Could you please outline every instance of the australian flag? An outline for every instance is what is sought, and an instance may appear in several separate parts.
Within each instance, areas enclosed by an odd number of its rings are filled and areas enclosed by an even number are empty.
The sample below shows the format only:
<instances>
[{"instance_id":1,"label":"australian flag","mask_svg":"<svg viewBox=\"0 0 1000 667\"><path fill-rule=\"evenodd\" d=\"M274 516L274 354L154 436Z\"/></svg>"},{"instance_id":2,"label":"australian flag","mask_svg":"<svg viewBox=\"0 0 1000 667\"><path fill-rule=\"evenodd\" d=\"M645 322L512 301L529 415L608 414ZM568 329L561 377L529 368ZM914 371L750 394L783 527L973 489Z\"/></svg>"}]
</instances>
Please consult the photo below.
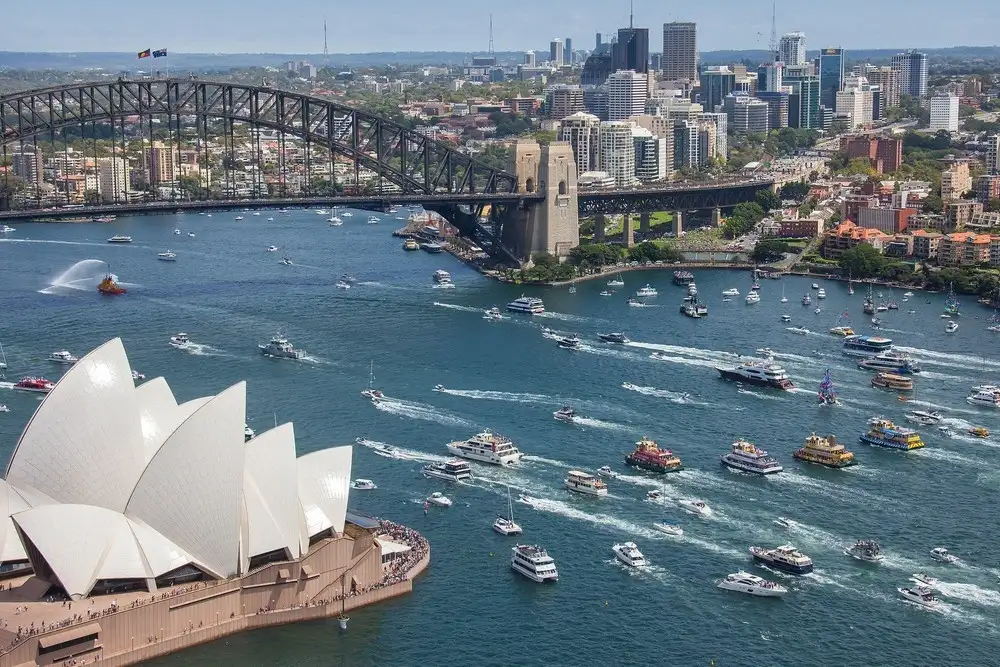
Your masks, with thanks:
<instances>
[{"instance_id":1,"label":"australian flag","mask_svg":"<svg viewBox=\"0 0 1000 667\"><path fill-rule=\"evenodd\" d=\"M160 49L152 51L152 58L167 57L167 50L166 48Z\"/></svg>"}]
</instances>

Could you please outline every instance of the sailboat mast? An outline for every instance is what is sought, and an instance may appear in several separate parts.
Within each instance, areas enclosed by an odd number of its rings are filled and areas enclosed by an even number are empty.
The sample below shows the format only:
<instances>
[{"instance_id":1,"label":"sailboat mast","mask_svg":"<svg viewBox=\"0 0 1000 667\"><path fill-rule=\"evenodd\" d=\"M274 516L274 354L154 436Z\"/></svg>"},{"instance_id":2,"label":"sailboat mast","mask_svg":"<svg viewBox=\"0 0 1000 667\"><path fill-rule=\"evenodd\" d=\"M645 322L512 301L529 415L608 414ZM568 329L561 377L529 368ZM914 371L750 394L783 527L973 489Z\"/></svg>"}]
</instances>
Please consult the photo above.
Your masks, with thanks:
<instances>
[{"instance_id":1,"label":"sailboat mast","mask_svg":"<svg viewBox=\"0 0 1000 667\"><path fill-rule=\"evenodd\" d=\"M509 515L509 519L512 524L514 520L512 507L512 503L509 486L507 488L508 493Z\"/></svg>"}]
</instances>

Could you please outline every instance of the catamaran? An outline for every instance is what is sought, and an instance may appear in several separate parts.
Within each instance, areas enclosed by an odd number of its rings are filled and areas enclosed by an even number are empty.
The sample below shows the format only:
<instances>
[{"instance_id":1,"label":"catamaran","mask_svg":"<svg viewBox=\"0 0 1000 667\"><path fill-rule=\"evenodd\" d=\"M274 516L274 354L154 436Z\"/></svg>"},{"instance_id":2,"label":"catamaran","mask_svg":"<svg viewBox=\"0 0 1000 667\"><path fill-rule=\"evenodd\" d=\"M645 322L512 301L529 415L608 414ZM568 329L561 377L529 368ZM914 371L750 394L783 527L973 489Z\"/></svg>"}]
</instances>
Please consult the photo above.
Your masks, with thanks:
<instances>
[{"instance_id":1,"label":"catamaran","mask_svg":"<svg viewBox=\"0 0 1000 667\"><path fill-rule=\"evenodd\" d=\"M509 485L507 489L509 512L508 517L498 516L493 525L493 530L506 536L519 534L523 533L522 529L514 520Z\"/></svg>"},{"instance_id":2,"label":"catamaran","mask_svg":"<svg viewBox=\"0 0 1000 667\"><path fill-rule=\"evenodd\" d=\"M373 401L377 401L384 398L384 394L379 390L374 388L373 383L374 383L373 360L370 363L370 370L368 387L360 393L362 396Z\"/></svg>"}]
</instances>

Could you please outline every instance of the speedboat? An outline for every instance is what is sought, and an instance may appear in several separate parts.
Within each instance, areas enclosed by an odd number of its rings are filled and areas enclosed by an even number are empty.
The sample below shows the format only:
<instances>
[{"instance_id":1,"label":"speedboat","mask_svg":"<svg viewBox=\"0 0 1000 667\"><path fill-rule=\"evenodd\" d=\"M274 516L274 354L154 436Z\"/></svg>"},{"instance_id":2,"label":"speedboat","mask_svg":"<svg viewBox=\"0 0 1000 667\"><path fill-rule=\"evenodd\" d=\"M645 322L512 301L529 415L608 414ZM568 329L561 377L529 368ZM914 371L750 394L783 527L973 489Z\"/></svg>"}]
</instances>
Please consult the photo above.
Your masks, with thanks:
<instances>
[{"instance_id":1,"label":"speedboat","mask_svg":"<svg viewBox=\"0 0 1000 667\"><path fill-rule=\"evenodd\" d=\"M809 329L802 327L789 327L785 330L801 335L807 335L811 333Z\"/></svg>"},{"instance_id":2,"label":"speedboat","mask_svg":"<svg viewBox=\"0 0 1000 667\"><path fill-rule=\"evenodd\" d=\"M820 314L822 311L822 309L818 307L814 310L815 315L816 314Z\"/></svg>"},{"instance_id":3,"label":"speedboat","mask_svg":"<svg viewBox=\"0 0 1000 667\"><path fill-rule=\"evenodd\" d=\"M349 211L346 211L341 214L342 217L353 217L353 213Z\"/></svg>"},{"instance_id":4,"label":"speedboat","mask_svg":"<svg viewBox=\"0 0 1000 667\"><path fill-rule=\"evenodd\" d=\"M245 442L247 442L255 437L256 434L253 428L252 428L247 424L245 422L244 429L244 436Z\"/></svg>"},{"instance_id":5,"label":"speedboat","mask_svg":"<svg viewBox=\"0 0 1000 667\"><path fill-rule=\"evenodd\" d=\"M335 287L339 289L350 289L351 285L350 284L343 281L338 280L335 284Z\"/></svg>"},{"instance_id":6,"label":"speedboat","mask_svg":"<svg viewBox=\"0 0 1000 667\"><path fill-rule=\"evenodd\" d=\"M484 311L483 319L494 321L498 321L503 319L502 313L497 307L493 307Z\"/></svg>"},{"instance_id":7,"label":"speedboat","mask_svg":"<svg viewBox=\"0 0 1000 667\"><path fill-rule=\"evenodd\" d=\"M175 347L183 347L189 344L190 342L189 336L185 333L181 332L170 338L170 344Z\"/></svg>"},{"instance_id":8,"label":"speedboat","mask_svg":"<svg viewBox=\"0 0 1000 667\"><path fill-rule=\"evenodd\" d=\"M294 265L291 259L287 257L283 257L280 261L280 264L288 266Z\"/></svg>"},{"instance_id":9,"label":"speedboat","mask_svg":"<svg viewBox=\"0 0 1000 667\"><path fill-rule=\"evenodd\" d=\"M278 247L274 245L271 245L267 247L266 251L269 252L274 252L278 251Z\"/></svg>"},{"instance_id":10,"label":"speedboat","mask_svg":"<svg viewBox=\"0 0 1000 667\"><path fill-rule=\"evenodd\" d=\"M439 492L434 492L424 500L428 503L442 507L450 507L452 503L451 499Z\"/></svg>"},{"instance_id":11,"label":"speedboat","mask_svg":"<svg viewBox=\"0 0 1000 667\"><path fill-rule=\"evenodd\" d=\"M241 221L245 219L243 218L245 217L238 215L233 218L237 221Z\"/></svg>"},{"instance_id":12,"label":"speedboat","mask_svg":"<svg viewBox=\"0 0 1000 667\"><path fill-rule=\"evenodd\" d=\"M351 489L358 490L374 490L378 488L375 483L368 479L358 478L351 482Z\"/></svg>"},{"instance_id":13,"label":"speedboat","mask_svg":"<svg viewBox=\"0 0 1000 667\"><path fill-rule=\"evenodd\" d=\"M812 300L809 294L805 294L802 298L801 302L803 306L807 306L811 304Z\"/></svg>"},{"instance_id":14,"label":"speedboat","mask_svg":"<svg viewBox=\"0 0 1000 667\"><path fill-rule=\"evenodd\" d=\"M445 391L445 387L440 384L436 384L433 390L436 391L441 392Z\"/></svg>"},{"instance_id":15,"label":"speedboat","mask_svg":"<svg viewBox=\"0 0 1000 667\"><path fill-rule=\"evenodd\" d=\"M922 572L918 572L911 575L911 579L924 586L931 588L936 587L938 580Z\"/></svg>"},{"instance_id":16,"label":"speedboat","mask_svg":"<svg viewBox=\"0 0 1000 667\"><path fill-rule=\"evenodd\" d=\"M266 345L260 343L258 347L262 355L277 358L300 359L305 356L305 352L301 350L295 349L289 341L279 334L275 334Z\"/></svg>"},{"instance_id":17,"label":"speedboat","mask_svg":"<svg viewBox=\"0 0 1000 667\"><path fill-rule=\"evenodd\" d=\"M745 304L750 305L756 304L760 302L760 298L759 293L755 291L752 291L747 294L745 298Z\"/></svg>"},{"instance_id":18,"label":"speedboat","mask_svg":"<svg viewBox=\"0 0 1000 667\"><path fill-rule=\"evenodd\" d=\"M826 294L824 289L820 287L817 293L817 298L820 299L824 299L826 298Z\"/></svg>"},{"instance_id":19,"label":"speedboat","mask_svg":"<svg viewBox=\"0 0 1000 667\"><path fill-rule=\"evenodd\" d=\"M953 564L959 562L959 558L949 553L947 549L942 547L936 547L931 550L931 557L937 561L949 564Z\"/></svg>"},{"instance_id":20,"label":"speedboat","mask_svg":"<svg viewBox=\"0 0 1000 667\"><path fill-rule=\"evenodd\" d=\"M736 287L727 289L722 292L723 296L737 296L741 294Z\"/></svg>"},{"instance_id":21,"label":"speedboat","mask_svg":"<svg viewBox=\"0 0 1000 667\"><path fill-rule=\"evenodd\" d=\"M568 293L573 294L577 293L577 289L576 286L570 286L569 290L568 288Z\"/></svg>"},{"instance_id":22,"label":"speedboat","mask_svg":"<svg viewBox=\"0 0 1000 667\"><path fill-rule=\"evenodd\" d=\"M756 354L762 358L770 360L774 358L775 352L770 348L768 347L756 348Z\"/></svg>"},{"instance_id":23,"label":"speedboat","mask_svg":"<svg viewBox=\"0 0 1000 667\"><path fill-rule=\"evenodd\" d=\"M134 381L145 380L146 376L142 373L132 368L131 372L131 376Z\"/></svg>"},{"instance_id":24,"label":"speedboat","mask_svg":"<svg viewBox=\"0 0 1000 667\"><path fill-rule=\"evenodd\" d=\"M651 297L655 297L659 294L656 289L647 284L636 291L636 296L642 298Z\"/></svg>"},{"instance_id":25,"label":"speedboat","mask_svg":"<svg viewBox=\"0 0 1000 667\"><path fill-rule=\"evenodd\" d=\"M342 274L338 280L351 284L357 283L357 279L353 275L349 274Z\"/></svg>"},{"instance_id":26,"label":"speedboat","mask_svg":"<svg viewBox=\"0 0 1000 667\"><path fill-rule=\"evenodd\" d=\"M3 413L10 412L9 408L4 404L0 404L0 413Z\"/></svg>"},{"instance_id":27,"label":"speedboat","mask_svg":"<svg viewBox=\"0 0 1000 667\"><path fill-rule=\"evenodd\" d=\"M660 499L662 494L659 490L654 489L647 491L647 499L651 500L655 500Z\"/></svg>"},{"instance_id":28,"label":"speedboat","mask_svg":"<svg viewBox=\"0 0 1000 667\"><path fill-rule=\"evenodd\" d=\"M554 412L553 415L554 419L567 422L573 422L575 418L575 411L570 406L565 406Z\"/></svg>"},{"instance_id":29,"label":"speedboat","mask_svg":"<svg viewBox=\"0 0 1000 667\"><path fill-rule=\"evenodd\" d=\"M681 499L677 503L690 513L702 516L710 516L712 512L711 508L705 503L703 501L691 499Z\"/></svg>"},{"instance_id":30,"label":"speedboat","mask_svg":"<svg viewBox=\"0 0 1000 667\"><path fill-rule=\"evenodd\" d=\"M971 435L982 438L986 438L989 437L990 433L988 429L982 426L974 426L968 429L968 433Z\"/></svg>"},{"instance_id":31,"label":"speedboat","mask_svg":"<svg viewBox=\"0 0 1000 667\"><path fill-rule=\"evenodd\" d=\"M614 291L603 290L598 294L601 296L612 296L614 293Z\"/></svg>"},{"instance_id":32,"label":"speedboat","mask_svg":"<svg viewBox=\"0 0 1000 667\"><path fill-rule=\"evenodd\" d=\"M172 232L176 235L181 235L182 232L181 231L179 228L175 228Z\"/></svg>"},{"instance_id":33,"label":"speedboat","mask_svg":"<svg viewBox=\"0 0 1000 667\"><path fill-rule=\"evenodd\" d=\"M381 221L379 217L375 215L370 215L367 221L367 224L377 224Z\"/></svg>"},{"instance_id":34,"label":"speedboat","mask_svg":"<svg viewBox=\"0 0 1000 667\"><path fill-rule=\"evenodd\" d=\"M162 253L158 253L157 258L158 260L171 262L176 261L177 257L176 253L169 250Z\"/></svg>"},{"instance_id":35,"label":"speedboat","mask_svg":"<svg viewBox=\"0 0 1000 667\"><path fill-rule=\"evenodd\" d=\"M626 301L629 306L634 307L645 307L646 304L633 297L628 297Z\"/></svg>"},{"instance_id":36,"label":"speedboat","mask_svg":"<svg viewBox=\"0 0 1000 667\"><path fill-rule=\"evenodd\" d=\"M764 597L782 597L789 591L786 587L741 570L736 573L730 574L718 583L718 588Z\"/></svg>"},{"instance_id":37,"label":"speedboat","mask_svg":"<svg viewBox=\"0 0 1000 667\"><path fill-rule=\"evenodd\" d=\"M678 525L669 523L665 520L653 524L653 528L668 535L677 536L683 536L683 529Z\"/></svg>"},{"instance_id":38,"label":"speedboat","mask_svg":"<svg viewBox=\"0 0 1000 667\"><path fill-rule=\"evenodd\" d=\"M344 223L339 216L333 216L327 219L330 226L340 226Z\"/></svg>"},{"instance_id":39,"label":"speedboat","mask_svg":"<svg viewBox=\"0 0 1000 667\"><path fill-rule=\"evenodd\" d=\"M384 458L397 459L403 459L407 457L398 450L390 445L379 445L373 449L373 453ZM360 437L356 440L362 440Z\"/></svg>"},{"instance_id":40,"label":"speedboat","mask_svg":"<svg viewBox=\"0 0 1000 667\"><path fill-rule=\"evenodd\" d=\"M48 360L51 361L62 364L70 365L75 364L79 359L67 351L63 350L64 351L57 351L50 354Z\"/></svg>"},{"instance_id":41,"label":"speedboat","mask_svg":"<svg viewBox=\"0 0 1000 667\"><path fill-rule=\"evenodd\" d=\"M195 234L192 232L187 233L188 237L193 238L195 237Z\"/></svg>"},{"instance_id":42,"label":"speedboat","mask_svg":"<svg viewBox=\"0 0 1000 667\"><path fill-rule=\"evenodd\" d=\"M786 517L782 517L778 516L774 521L775 524L784 528L792 528L795 523Z\"/></svg>"},{"instance_id":43,"label":"speedboat","mask_svg":"<svg viewBox=\"0 0 1000 667\"><path fill-rule=\"evenodd\" d=\"M636 568L645 567L647 564L643 555L634 542L624 542L626 543L615 544L612 549L617 559L621 562L630 567Z\"/></svg>"},{"instance_id":44,"label":"speedboat","mask_svg":"<svg viewBox=\"0 0 1000 667\"><path fill-rule=\"evenodd\" d=\"M940 604L940 600L933 595L933 591L927 586L917 585L911 588L897 588L898 592L907 600L919 605L931 608L935 608Z\"/></svg>"},{"instance_id":45,"label":"speedboat","mask_svg":"<svg viewBox=\"0 0 1000 667\"><path fill-rule=\"evenodd\" d=\"M597 471L599 475L603 477L615 478L619 475L612 470L610 466L605 465L601 467Z\"/></svg>"},{"instance_id":46,"label":"speedboat","mask_svg":"<svg viewBox=\"0 0 1000 667\"><path fill-rule=\"evenodd\" d=\"M792 318L791 317L791 316L786 314L781 316L781 320L784 322L790 322Z\"/></svg>"},{"instance_id":47,"label":"speedboat","mask_svg":"<svg viewBox=\"0 0 1000 667\"><path fill-rule=\"evenodd\" d=\"M816 283L812 283L811 288L815 290L819 290L820 288L818 284Z\"/></svg>"},{"instance_id":48,"label":"speedboat","mask_svg":"<svg viewBox=\"0 0 1000 667\"><path fill-rule=\"evenodd\" d=\"M598 333L597 336L601 341L610 343L623 344L627 344L632 341L623 333L619 332L613 332L609 333Z\"/></svg>"},{"instance_id":49,"label":"speedboat","mask_svg":"<svg viewBox=\"0 0 1000 667\"><path fill-rule=\"evenodd\" d=\"M557 343L559 347L569 349L575 349L579 347L581 343L580 337L574 335L569 337L562 337L557 339Z\"/></svg>"},{"instance_id":50,"label":"speedboat","mask_svg":"<svg viewBox=\"0 0 1000 667\"><path fill-rule=\"evenodd\" d=\"M908 421L924 425L934 425L941 421L942 415L935 411L930 412L915 410L906 414L905 416Z\"/></svg>"},{"instance_id":51,"label":"speedboat","mask_svg":"<svg viewBox=\"0 0 1000 667\"><path fill-rule=\"evenodd\" d=\"M914 293L910 291L906 291L903 296L906 297L910 297L914 296Z\"/></svg>"},{"instance_id":52,"label":"speedboat","mask_svg":"<svg viewBox=\"0 0 1000 667\"><path fill-rule=\"evenodd\" d=\"M945 329L946 333L954 333L958 328L958 323L950 319L946 324Z\"/></svg>"},{"instance_id":53,"label":"speedboat","mask_svg":"<svg viewBox=\"0 0 1000 667\"><path fill-rule=\"evenodd\" d=\"M870 563L877 563L882 561L884 556L877 542L870 540L859 540L853 545L845 548L844 553L858 560Z\"/></svg>"}]
</instances>

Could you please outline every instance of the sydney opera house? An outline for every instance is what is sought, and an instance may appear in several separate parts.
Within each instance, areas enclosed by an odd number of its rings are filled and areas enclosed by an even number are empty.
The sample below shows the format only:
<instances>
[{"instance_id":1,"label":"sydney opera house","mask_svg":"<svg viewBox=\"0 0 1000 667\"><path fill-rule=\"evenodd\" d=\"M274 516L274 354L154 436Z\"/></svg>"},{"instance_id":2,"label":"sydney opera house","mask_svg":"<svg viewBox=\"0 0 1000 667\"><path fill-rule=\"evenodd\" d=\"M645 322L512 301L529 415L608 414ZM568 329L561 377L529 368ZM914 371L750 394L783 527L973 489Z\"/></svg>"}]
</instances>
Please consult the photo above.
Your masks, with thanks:
<instances>
[{"instance_id":1,"label":"sydney opera house","mask_svg":"<svg viewBox=\"0 0 1000 667\"><path fill-rule=\"evenodd\" d=\"M0 486L0 511L7 524L0 534L0 667L95 662L122 666L231 633L262 626L339 615L352 608L407 592L430 558L426 542L412 530L347 511L352 447L333 447L297 457L293 425L286 423L244 441L246 385L241 382L215 395L178 403L166 381L159 377L136 387L121 340L115 338L77 361L42 401L17 443Z\"/></svg>"}]
</instances>

